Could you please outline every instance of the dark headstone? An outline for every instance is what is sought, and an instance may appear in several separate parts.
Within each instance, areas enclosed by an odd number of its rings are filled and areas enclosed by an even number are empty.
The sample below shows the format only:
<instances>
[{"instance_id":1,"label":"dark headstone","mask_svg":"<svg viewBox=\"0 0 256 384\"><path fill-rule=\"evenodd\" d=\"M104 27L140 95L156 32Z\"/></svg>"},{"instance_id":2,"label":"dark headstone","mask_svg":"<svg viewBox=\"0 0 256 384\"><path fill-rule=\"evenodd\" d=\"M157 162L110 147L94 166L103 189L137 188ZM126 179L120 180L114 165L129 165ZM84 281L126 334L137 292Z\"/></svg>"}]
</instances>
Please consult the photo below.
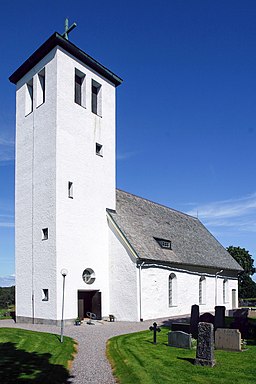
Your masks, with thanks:
<instances>
[{"instance_id":1,"label":"dark headstone","mask_svg":"<svg viewBox=\"0 0 256 384\"><path fill-rule=\"evenodd\" d=\"M191 309L190 326L190 333L191 333L193 338L197 339L198 333L199 314L199 306L197 305L192 305Z\"/></svg>"},{"instance_id":2,"label":"dark headstone","mask_svg":"<svg viewBox=\"0 0 256 384\"><path fill-rule=\"evenodd\" d=\"M213 315L210 313L207 312L203 314L199 317L199 321L201 322L204 322L214 324L214 315Z\"/></svg>"},{"instance_id":3,"label":"dark headstone","mask_svg":"<svg viewBox=\"0 0 256 384\"><path fill-rule=\"evenodd\" d=\"M214 354L214 339L213 324L203 322L199 322L198 329L197 351L196 354L195 365L209 366L212 367L215 365Z\"/></svg>"},{"instance_id":4,"label":"dark headstone","mask_svg":"<svg viewBox=\"0 0 256 384\"><path fill-rule=\"evenodd\" d=\"M215 314L214 325L215 331L218 328L225 328L225 310L226 310L225 306L215 306Z\"/></svg>"},{"instance_id":5,"label":"dark headstone","mask_svg":"<svg viewBox=\"0 0 256 384\"><path fill-rule=\"evenodd\" d=\"M250 338L249 333L250 335L249 328L249 323L248 318L238 317L233 319L235 320L231 323L230 328L233 329L239 329L240 332L243 339L246 338Z\"/></svg>"},{"instance_id":6,"label":"dark headstone","mask_svg":"<svg viewBox=\"0 0 256 384\"><path fill-rule=\"evenodd\" d=\"M190 333L190 324L188 323L172 323L171 326L171 330L174 331L181 331L186 333Z\"/></svg>"},{"instance_id":7,"label":"dark headstone","mask_svg":"<svg viewBox=\"0 0 256 384\"><path fill-rule=\"evenodd\" d=\"M233 313L233 317L238 318L247 318L248 316L249 308L242 308L235 310Z\"/></svg>"},{"instance_id":8,"label":"dark headstone","mask_svg":"<svg viewBox=\"0 0 256 384\"><path fill-rule=\"evenodd\" d=\"M186 348L191 349L191 334L186 333L181 331L172 331L168 333L168 345L173 347L180 348Z\"/></svg>"}]
</instances>

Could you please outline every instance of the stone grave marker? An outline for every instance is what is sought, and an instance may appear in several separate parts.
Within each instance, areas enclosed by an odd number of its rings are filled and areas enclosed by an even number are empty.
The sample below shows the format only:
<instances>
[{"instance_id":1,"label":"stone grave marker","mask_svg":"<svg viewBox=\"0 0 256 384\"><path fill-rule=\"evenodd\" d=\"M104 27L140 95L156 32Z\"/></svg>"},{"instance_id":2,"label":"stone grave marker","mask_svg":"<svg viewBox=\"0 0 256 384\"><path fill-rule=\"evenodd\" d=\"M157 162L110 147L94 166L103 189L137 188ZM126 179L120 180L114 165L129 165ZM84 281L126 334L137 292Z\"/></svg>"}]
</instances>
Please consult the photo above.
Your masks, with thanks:
<instances>
[{"instance_id":1,"label":"stone grave marker","mask_svg":"<svg viewBox=\"0 0 256 384\"><path fill-rule=\"evenodd\" d=\"M215 331L218 328L225 328L225 306L215 306L215 314L214 325Z\"/></svg>"},{"instance_id":2,"label":"stone grave marker","mask_svg":"<svg viewBox=\"0 0 256 384\"><path fill-rule=\"evenodd\" d=\"M217 349L221 349L233 351L241 351L241 334L239 330L237 329L232 329L218 328L215 333L215 348Z\"/></svg>"},{"instance_id":3,"label":"stone grave marker","mask_svg":"<svg viewBox=\"0 0 256 384\"><path fill-rule=\"evenodd\" d=\"M199 320L200 322L204 322L214 324L214 322L215 316L208 312L205 313L201 315L200 314Z\"/></svg>"},{"instance_id":4,"label":"stone grave marker","mask_svg":"<svg viewBox=\"0 0 256 384\"><path fill-rule=\"evenodd\" d=\"M186 348L191 349L191 334L186 333L181 331L172 331L168 333L168 345L173 347L180 348Z\"/></svg>"},{"instance_id":5,"label":"stone grave marker","mask_svg":"<svg viewBox=\"0 0 256 384\"><path fill-rule=\"evenodd\" d=\"M195 365L207 366L212 367L215 365L214 354L214 339L213 324L204 322L199 322L198 328L198 332L197 349L196 354Z\"/></svg>"},{"instance_id":6,"label":"stone grave marker","mask_svg":"<svg viewBox=\"0 0 256 384\"><path fill-rule=\"evenodd\" d=\"M191 333L193 338L197 339L198 333L199 314L199 306L195 304L191 306L191 310L190 325L190 333Z\"/></svg>"}]
</instances>

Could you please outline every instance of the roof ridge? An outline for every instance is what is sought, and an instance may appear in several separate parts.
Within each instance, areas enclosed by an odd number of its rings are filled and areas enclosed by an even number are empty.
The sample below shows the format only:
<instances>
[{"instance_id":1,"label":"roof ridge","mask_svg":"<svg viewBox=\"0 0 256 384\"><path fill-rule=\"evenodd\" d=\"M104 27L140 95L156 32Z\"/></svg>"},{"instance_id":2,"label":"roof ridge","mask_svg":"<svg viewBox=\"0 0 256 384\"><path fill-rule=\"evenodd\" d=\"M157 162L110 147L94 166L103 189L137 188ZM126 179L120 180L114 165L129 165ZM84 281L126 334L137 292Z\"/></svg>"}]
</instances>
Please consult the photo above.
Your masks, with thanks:
<instances>
[{"instance_id":1,"label":"roof ridge","mask_svg":"<svg viewBox=\"0 0 256 384\"><path fill-rule=\"evenodd\" d=\"M169 207L166 205L156 202L153 201L149 199L145 198L142 197L137 195L123 190L119 188L116 188L116 191L119 191L135 197L140 199L151 203L155 205L157 205L161 207L166 208L172 211L185 216L189 217L198 221L201 222L197 217L193 216L178 210L173 208Z\"/></svg>"}]
</instances>

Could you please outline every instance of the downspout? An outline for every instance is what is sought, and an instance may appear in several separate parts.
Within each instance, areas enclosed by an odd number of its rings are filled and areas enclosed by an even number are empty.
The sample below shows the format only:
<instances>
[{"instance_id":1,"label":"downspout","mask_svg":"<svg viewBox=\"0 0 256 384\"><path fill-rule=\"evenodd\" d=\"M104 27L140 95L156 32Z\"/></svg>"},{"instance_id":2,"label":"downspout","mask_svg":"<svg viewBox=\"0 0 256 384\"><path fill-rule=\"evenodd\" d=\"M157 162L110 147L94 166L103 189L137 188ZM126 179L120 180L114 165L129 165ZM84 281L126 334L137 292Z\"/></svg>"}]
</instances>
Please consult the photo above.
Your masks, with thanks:
<instances>
[{"instance_id":1,"label":"downspout","mask_svg":"<svg viewBox=\"0 0 256 384\"><path fill-rule=\"evenodd\" d=\"M142 290L141 285L142 287L141 280L141 271L142 267L145 263L146 262L142 262L139 266L139 311L140 319L141 323L143 321L142 314Z\"/></svg>"}]
</instances>

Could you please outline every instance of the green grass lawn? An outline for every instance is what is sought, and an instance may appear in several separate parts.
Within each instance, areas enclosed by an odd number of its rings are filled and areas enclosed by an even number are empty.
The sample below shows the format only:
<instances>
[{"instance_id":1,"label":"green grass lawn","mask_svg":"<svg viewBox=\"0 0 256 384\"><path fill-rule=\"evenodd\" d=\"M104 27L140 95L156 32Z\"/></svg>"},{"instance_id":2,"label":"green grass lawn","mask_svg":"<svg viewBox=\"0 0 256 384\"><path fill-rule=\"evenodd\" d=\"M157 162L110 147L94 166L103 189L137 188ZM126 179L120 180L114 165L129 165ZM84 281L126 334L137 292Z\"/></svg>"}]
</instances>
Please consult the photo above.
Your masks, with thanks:
<instances>
[{"instance_id":1,"label":"green grass lawn","mask_svg":"<svg viewBox=\"0 0 256 384\"><path fill-rule=\"evenodd\" d=\"M196 349L188 350L171 347L167 346L167 337L168 329L162 328L161 332L157 334L158 344L154 345L152 342L152 332L148 331L114 337L108 341L107 354L112 366L115 375L121 384L166 384L164 383L185 384L195 383L208 384L245 384L256 383L256 346L248 346L248 351L238 352L215 351L216 366L212 368L206 367L194 366L193 361L196 355Z\"/></svg>"},{"instance_id":2,"label":"green grass lawn","mask_svg":"<svg viewBox=\"0 0 256 384\"><path fill-rule=\"evenodd\" d=\"M59 384L68 383L69 373L69 368L75 352L75 342L70 338L64 337L63 343L60 343L59 335L8 328L0 328L0 382L4 384L14 383L19 384L23 383L26 384Z\"/></svg>"}]
</instances>

